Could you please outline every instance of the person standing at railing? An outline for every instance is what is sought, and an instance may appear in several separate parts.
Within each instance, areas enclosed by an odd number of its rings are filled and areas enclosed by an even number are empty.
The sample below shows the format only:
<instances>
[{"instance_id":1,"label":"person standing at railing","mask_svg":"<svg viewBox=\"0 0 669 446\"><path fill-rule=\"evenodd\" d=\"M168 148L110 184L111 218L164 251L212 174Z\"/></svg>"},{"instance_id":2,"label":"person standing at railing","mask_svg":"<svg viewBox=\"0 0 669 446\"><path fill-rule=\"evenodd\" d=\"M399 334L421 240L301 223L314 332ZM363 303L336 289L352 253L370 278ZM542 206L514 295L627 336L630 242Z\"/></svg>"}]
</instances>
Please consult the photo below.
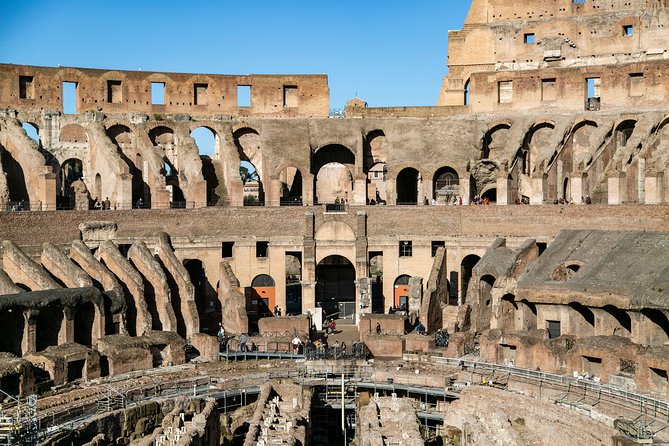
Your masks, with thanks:
<instances>
[{"instance_id":1,"label":"person standing at railing","mask_svg":"<svg viewBox=\"0 0 669 446\"><path fill-rule=\"evenodd\" d=\"M299 337L296 335L291 342L294 354L297 354L299 351L300 346L302 343Z\"/></svg>"},{"instance_id":2,"label":"person standing at railing","mask_svg":"<svg viewBox=\"0 0 669 446\"><path fill-rule=\"evenodd\" d=\"M247 344L247 336L243 333L242 333L239 340L240 344L240 351L245 352L247 351L246 342Z\"/></svg>"}]
</instances>

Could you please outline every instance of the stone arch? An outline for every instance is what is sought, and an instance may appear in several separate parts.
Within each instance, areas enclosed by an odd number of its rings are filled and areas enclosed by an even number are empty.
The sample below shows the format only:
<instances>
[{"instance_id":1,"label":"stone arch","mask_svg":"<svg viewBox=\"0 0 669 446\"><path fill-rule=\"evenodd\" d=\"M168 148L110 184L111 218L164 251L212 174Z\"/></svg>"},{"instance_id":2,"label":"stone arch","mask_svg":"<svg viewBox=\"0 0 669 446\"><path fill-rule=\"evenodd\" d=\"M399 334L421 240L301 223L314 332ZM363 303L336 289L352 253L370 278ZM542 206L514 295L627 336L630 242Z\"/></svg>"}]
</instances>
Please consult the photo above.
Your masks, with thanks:
<instances>
[{"instance_id":1,"label":"stone arch","mask_svg":"<svg viewBox=\"0 0 669 446\"><path fill-rule=\"evenodd\" d=\"M523 163L521 172L531 177L538 168L541 161L541 154L547 152L546 148L554 145L554 135L555 123L548 121L536 123L529 129L524 138L521 153Z\"/></svg>"},{"instance_id":2,"label":"stone arch","mask_svg":"<svg viewBox=\"0 0 669 446\"><path fill-rule=\"evenodd\" d=\"M272 316L274 307L277 305L276 298L276 285L274 280L269 274L260 274L253 278L250 288L246 288L247 306L250 310L249 316L252 320L263 317ZM253 304L254 300L256 303L255 307ZM251 303L249 306L249 299Z\"/></svg>"},{"instance_id":3,"label":"stone arch","mask_svg":"<svg viewBox=\"0 0 669 446\"><path fill-rule=\"evenodd\" d=\"M644 330L642 330L645 337L642 343L650 346L665 345L669 340L669 319L666 313L659 309L646 308L641 309L641 313L645 318Z\"/></svg>"},{"instance_id":4,"label":"stone arch","mask_svg":"<svg viewBox=\"0 0 669 446\"><path fill-rule=\"evenodd\" d=\"M356 306L356 272L354 264L349 258L341 255L329 255L318 262L316 269L316 299L317 305L323 308L325 318L355 318Z\"/></svg>"},{"instance_id":5,"label":"stone arch","mask_svg":"<svg viewBox=\"0 0 669 446\"><path fill-rule=\"evenodd\" d=\"M506 332L510 332L515 331L516 327L515 321L519 310L519 306L515 300L515 294L507 293L501 297L497 316L498 321L497 324L498 328Z\"/></svg>"},{"instance_id":6,"label":"stone arch","mask_svg":"<svg viewBox=\"0 0 669 446\"><path fill-rule=\"evenodd\" d=\"M145 183L142 169L144 168L142 156L136 140L135 130L127 125L122 123L110 122L106 130L107 135L117 147L118 153L127 165L132 177L132 203L138 202L140 197L144 200L143 207L150 207L149 193L150 189L149 185Z\"/></svg>"},{"instance_id":7,"label":"stone arch","mask_svg":"<svg viewBox=\"0 0 669 446\"><path fill-rule=\"evenodd\" d=\"M6 183L8 191L8 199L12 208L24 208L26 204L29 206L30 197L28 192L27 179L22 166L12 153L0 144L0 175L3 171L6 176Z\"/></svg>"},{"instance_id":8,"label":"stone arch","mask_svg":"<svg viewBox=\"0 0 669 446\"><path fill-rule=\"evenodd\" d=\"M466 106L470 105L471 95L471 84L470 79L467 79L464 84L464 93L463 104Z\"/></svg>"},{"instance_id":9,"label":"stone arch","mask_svg":"<svg viewBox=\"0 0 669 446\"><path fill-rule=\"evenodd\" d=\"M346 146L339 144L329 144L318 149L312 154L311 172L314 176L314 203L332 203L338 198L342 200L348 200L353 198L354 188L355 154Z\"/></svg>"},{"instance_id":10,"label":"stone arch","mask_svg":"<svg viewBox=\"0 0 669 446\"><path fill-rule=\"evenodd\" d=\"M630 337L632 333L632 325L631 318L627 311L618 308L612 305L606 305L601 309L607 313L617 322L618 326L613 328L611 332L604 333L602 334L609 335L617 335L619 336Z\"/></svg>"},{"instance_id":11,"label":"stone arch","mask_svg":"<svg viewBox=\"0 0 669 446\"><path fill-rule=\"evenodd\" d=\"M28 137L29 138L34 141L38 148L42 148L42 145L39 126L33 122L29 121L24 121L20 124Z\"/></svg>"},{"instance_id":12,"label":"stone arch","mask_svg":"<svg viewBox=\"0 0 669 446\"><path fill-rule=\"evenodd\" d=\"M83 180L84 176L83 161L76 158L69 158L60 165L60 184L59 197L61 197L61 201L58 205L68 205L71 207L74 203L75 197L71 189L74 182L79 180Z\"/></svg>"},{"instance_id":13,"label":"stone arch","mask_svg":"<svg viewBox=\"0 0 669 446\"><path fill-rule=\"evenodd\" d=\"M419 170L412 167L406 167L397 174L396 181L396 204L401 205L399 204L416 205L419 201L420 184L422 181L422 177Z\"/></svg>"},{"instance_id":14,"label":"stone arch","mask_svg":"<svg viewBox=\"0 0 669 446\"><path fill-rule=\"evenodd\" d=\"M366 134L363 140L363 168L365 173L368 173L372 166L378 163L386 163L388 155L388 147L385 132L380 129L375 129Z\"/></svg>"},{"instance_id":15,"label":"stone arch","mask_svg":"<svg viewBox=\"0 0 669 446\"><path fill-rule=\"evenodd\" d=\"M507 122L503 122L494 125L486 132L482 140L481 159L500 160L507 143L508 132L511 128L511 124Z\"/></svg>"},{"instance_id":16,"label":"stone arch","mask_svg":"<svg viewBox=\"0 0 669 446\"><path fill-rule=\"evenodd\" d=\"M594 335L595 331L595 315L591 309L577 302L570 302L568 305L569 309L570 329L570 334L576 335L580 337L586 337Z\"/></svg>"},{"instance_id":17,"label":"stone arch","mask_svg":"<svg viewBox=\"0 0 669 446\"><path fill-rule=\"evenodd\" d=\"M301 170L295 166L287 164L282 166L275 171L280 183L280 206L301 206L303 202L303 196L304 182Z\"/></svg>"},{"instance_id":18,"label":"stone arch","mask_svg":"<svg viewBox=\"0 0 669 446\"><path fill-rule=\"evenodd\" d=\"M537 321L537 308L535 304L525 299L523 299L518 302L519 312L519 322L518 328L523 331L535 330L538 328Z\"/></svg>"},{"instance_id":19,"label":"stone arch","mask_svg":"<svg viewBox=\"0 0 669 446\"><path fill-rule=\"evenodd\" d=\"M436 171L433 177L433 198L440 203L450 203L452 199L460 196L460 176L457 171L457 170L449 166L443 166Z\"/></svg>"},{"instance_id":20,"label":"stone arch","mask_svg":"<svg viewBox=\"0 0 669 446\"><path fill-rule=\"evenodd\" d=\"M62 126L59 133L59 141L62 143L87 143L89 139L87 132L81 125L75 124L67 124Z\"/></svg>"},{"instance_id":21,"label":"stone arch","mask_svg":"<svg viewBox=\"0 0 669 446\"><path fill-rule=\"evenodd\" d=\"M634 132L638 120L632 119L625 119L616 126L615 131L616 144L618 148L625 147Z\"/></svg>"},{"instance_id":22,"label":"stone arch","mask_svg":"<svg viewBox=\"0 0 669 446\"><path fill-rule=\"evenodd\" d=\"M259 133L256 129L246 126L242 126L233 131L233 140L238 153L240 164L240 175L243 185L243 194L242 201L246 204L259 204L263 205L265 201L265 193L266 173L264 167L264 158L261 147L261 138ZM253 203L246 197L254 197Z\"/></svg>"},{"instance_id":23,"label":"stone arch","mask_svg":"<svg viewBox=\"0 0 669 446\"><path fill-rule=\"evenodd\" d=\"M461 270L460 274L461 280L461 304L465 303L467 298L469 283L472 277L473 273L473 269L480 260L480 256L473 254L469 254L462 259L461 264Z\"/></svg>"},{"instance_id":24,"label":"stone arch","mask_svg":"<svg viewBox=\"0 0 669 446\"><path fill-rule=\"evenodd\" d=\"M409 284L411 276L407 274L400 274L395 280L393 286L394 291L393 296L393 306L396 308L408 310L409 304Z\"/></svg>"}]
</instances>

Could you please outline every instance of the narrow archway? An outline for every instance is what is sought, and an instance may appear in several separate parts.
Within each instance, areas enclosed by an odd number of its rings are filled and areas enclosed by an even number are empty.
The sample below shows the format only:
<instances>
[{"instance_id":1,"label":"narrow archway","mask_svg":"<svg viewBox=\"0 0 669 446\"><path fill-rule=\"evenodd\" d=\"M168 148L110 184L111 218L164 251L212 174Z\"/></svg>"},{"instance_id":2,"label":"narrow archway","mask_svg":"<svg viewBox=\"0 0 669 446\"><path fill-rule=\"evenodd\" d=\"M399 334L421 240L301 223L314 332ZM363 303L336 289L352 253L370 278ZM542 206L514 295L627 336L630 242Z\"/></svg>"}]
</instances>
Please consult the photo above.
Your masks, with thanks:
<instances>
[{"instance_id":1,"label":"narrow archway","mask_svg":"<svg viewBox=\"0 0 669 446\"><path fill-rule=\"evenodd\" d=\"M12 353L17 356L22 356L22 344L25 322L22 310L18 308L9 308L0 312L0 326L2 327L3 333L0 337L0 351Z\"/></svg>"},{"instance_id":2,"label":"narrow archway","mask_svg":"<svg viewBox=\"0 0 669 446\"><path fill-rule=\"evenodd\" d=\"M463 258L461 265L461 304L464 304L466 301L468 290L469 283L471 279L474 266L480 261L480 257L474 254L470 254Z\"/></svg>"},{"instance_id":3,"label":"narrow archway","mask_svg":"<svg viewBox=\"0 0 669 446\"><path fill-rule=\"evenodd\" d=\"M411 276L404 274L397 277L394 282L394 293L393 306L397 309L404 311L409 311L409 283Z\"/></svg>"},{"instance_id":4,"label":"narrow archway","mask_svg":"<svg viewBox=\"0 0 669 446\"><path fill-rule=\"evenodd\" d=\"M353 198L354 183L353 178L353 173L355 170L355 157L352 151L343 145L337 145L335 144L326 146L320 149L313 155L312 162L312 172L315 178L314 185L314 203L333 203L337 198L348 201Z\"/></svg>"},{"instance_id":5,"label":"narrow archway","mask_svg":"<svg viewBox=\"0 0 669 446\"><path fill-rule=\"evenodd\" d=\"M351 262L344 257L337 255L332 255L320 261L316 269L316 301L318 306L323 308L324 318L355 318L356 289L355 283L356 277L355 268Z\"/></svg>"},{"instance_id":6,"label":"narrow archway","mask_svg":"<svg viewBox=\"0 0 669 446\"><path fill-rule=\"evenodd\" d=\"M418 202L418 194L419 188L418 186L420 175L417 169L411 168L404 168L397 176L396 182L397 202L398 205L416 205Z\"/></svg>"},{"instance_id":7,"label":"narrow archway","mask_svg":"<svg viewBox=\"0 0 669 446\"><path fill-rule=\"evenodd\" d=\"M60 167L60 189L58 199L58 207L62 209L70 209L73 207L75 198L71 188L74 182L82 179L84 175L83 168L83 164L80 159L70 158L62 163Z\"/></svg>"},{"instance_id":8,"label":"narrow archway","mask_svg":"<svg viewBox=\"0 0 669 446\"><path fill-rule=\"evenodd\" d=\"M286 293L286 302L285 315L298 315L302 313L302 256L302 252L286 252L285 259L285 267L286 275L285 279Z\"/></svg>"},{"instance_id":9,"label":"narrow archway","mask_svg":"<svg viewBox=\"0 0 669 446\"><path fill-rule=\"evenodd\" d=\"M50 346L58 346L59 335L64 317L63 310L58 306L50 305L41 309L37 317L36 326L36 351L41 351Z\"/></svg>"},{"instance_id":10,"label":"narrow archway","mask_svg":"<svg viewBox=\"0 0 669 446\"><path fill-rule=\"evenodd\" d=\"M247 306L247 310L250 319L257 319L273 315L273 310L276 305L276 292L275 281L270 275L264 274L259 274L251 281L251 287L246 287Z\"/></svg>"},{"instance_id":11,"label":"narrow archway","mask_svg":"<svg viewBox=\"0 0 669 446\"><path fill-rule=\"evenodd\" d=\"M457 199L460 195L459 182L459 177L455 169L445 166L436 171L433 178L433 199L437 201L437 203L442 204L457 203Z\"/></svg>"},{"instance_id":12,"label":"narrow archway","mask_svg":"<svg viewBox=\"0 0 669 446\"><path fill-rule=\"evenodd\" d=\"M302 175L299 169L289 166L282 170L279 180L281 185L280 200L280 206L301 206L303 201L303 182Z\"/></svg>"}]
</instances>

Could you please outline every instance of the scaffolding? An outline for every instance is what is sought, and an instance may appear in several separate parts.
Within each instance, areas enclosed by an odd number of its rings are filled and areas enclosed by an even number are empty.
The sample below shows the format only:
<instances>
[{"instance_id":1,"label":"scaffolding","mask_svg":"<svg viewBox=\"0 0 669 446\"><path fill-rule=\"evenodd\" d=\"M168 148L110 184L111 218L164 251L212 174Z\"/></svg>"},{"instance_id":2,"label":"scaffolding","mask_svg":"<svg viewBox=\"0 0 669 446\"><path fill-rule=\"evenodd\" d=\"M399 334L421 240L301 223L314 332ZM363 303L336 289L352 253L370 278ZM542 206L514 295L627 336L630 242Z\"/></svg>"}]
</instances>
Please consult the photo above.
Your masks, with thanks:
<instances>
[{"instance_id":1,"label":"scaffolding","mask_svg":"<svg viewBox=\"0 0 669 446\"><path fill-rule=\"evenodd\" d=\"M104 413L119 409L126 409L126 396L110 384L108 384L103 390L98 390L97 413Z\"/></svg>"},{"instance_id":2,"label":"scaffolding","mask_svg":"<svg viewBox=\"0 0 669 446\"><path fill-rule=\"evenodd\" d=\"M0 390L0 395L4 396L4 404L0 404L0 446L11 445L33 446L38 443L40 426L38 416L37 395L31 395L27 398L23 399L14 397Z\"/></svg>"}]
</instances>

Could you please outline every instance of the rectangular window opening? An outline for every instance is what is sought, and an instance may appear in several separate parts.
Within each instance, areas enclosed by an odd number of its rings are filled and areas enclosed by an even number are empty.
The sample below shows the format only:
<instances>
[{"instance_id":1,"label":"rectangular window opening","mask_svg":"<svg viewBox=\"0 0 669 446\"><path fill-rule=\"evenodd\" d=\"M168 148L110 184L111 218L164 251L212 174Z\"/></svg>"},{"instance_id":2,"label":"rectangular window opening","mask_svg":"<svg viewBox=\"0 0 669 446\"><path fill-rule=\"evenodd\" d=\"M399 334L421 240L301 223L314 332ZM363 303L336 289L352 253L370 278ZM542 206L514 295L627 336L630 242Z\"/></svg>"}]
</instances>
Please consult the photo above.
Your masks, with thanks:
<instances>
[{"instance_id":1,"label":"rectangular window opening","mask_svg":"<svg viewBox=\"0 0 669 446\"><path fill-rule=\"evenodd\" d=\"M251 107L251 85L237 85L237 106L241 108L246 108Z\"/></svg>"},{"instance_id":2,"label":"rectangular window opening","mask_svg":"<svg viewBox=\"0 0 669 446\"><path fill-rule=\"evenodd\" d=\"M63 112L65 114L77 114L77 82L63 82L62 85L63 94L62 98Z\"/></svg>"},{"instance_id":3,"label":"rectangular window opening","mask_svg":"<svg viewBox=\"0 0 669 446\"><path fill-rule=\"evenodd\" d=\"M435 257L437 250L441 247L445 247L445 241L432 241L432 245L431 243L432 249L432 257Z\"/></svg>"},{"instance_id":4,"label":"rectangular window opening","mask_svg":"<svg viewBox=\"0 0 669 446\"><path fill-rule=\"evenodd\" d=\"M629 76L630 81L629 96L636 97L643 96L645 92L645 82L643 73L631 73Z\"/></svg>"},{"instance_id":5,"label":"rectangular window opening","mask_svg":"<svg viewBox=\"0 0 669 446\"><path fill-rule=\"evenodd\" d=\"M233 256L233 252L234 242L222 242L222 258L232 258Z\"/></svg>"},{"instance_id":6,"label":"rectangular window opening","mask_svg":"<svg viewBox=\"0 0 669 446\"><path fill-rule=\"evenodd\" d=\"M34 76L19 76L19 95L20 99L34 99Z\"/></svg>"},{"instance_id":7,"label":"rectangular window opening","mask_svg":"<svg viewBox=\"0 0 669 446\"><path fill-rule=\"evenodd\" d=\"M151 105L165 105L165 82L151 82Z\"/></svg>"},{"instance_id":8,"label":"rectangular window opening","mask_svg":"<svg viewBox=\"0 0 669 446\"><path fill-rule=\"evenodd\" d=\"M549 334L549 339L552 339L560 337L561 333L560 321L552 320L547 320L546 323L547 323L547 327Z\"/></svg>"},{"instance_id":9,"label":"rectangular window opening","mask_svg":"<svg viewBox=\"0 0 669 446\"><path fill-rule=\"evenodd\" d=\"M556 78L551 78L549 79L542 79L542 101L553 101L557 99L556 88Z\"/></svg>"},{"instance_id":10,"label":"rectangular window opening","mask_svg":"<svg viewBox=\"0 0 669 446\"><path fill-rule=\"evenodd\" d=\"M600 110L601 102L601 78L585 78L586 100L586 110L597 111L595 110Z\"/></svg>"},{"instance_id":11,"label":"rectangular window opening","mask_svg":"<svg viewBox=\"0 0 669 446\"><path fill-rule=\"evenodd\" d=\"M107 80L107 103L122 103L122 91L121 87L123 82L116 80Z\"/></svg>"},{"instance_id":12,"label":"rectangular window opening","mask_svg":"<svg viewBox=\"0 0 669 446\"><path fill-rule=\"evenodd\" d=\"M256 257L259 258L266 258L268 255L269 241L259 241L257 242L256 243Z\"/></svg>"},{"instance_id":13,"label":"rectangular window opening","mask_svg":"<svg viewBox=\"0 0 669 446\"><path fill-rule=\"evenodd\" d=\"M498 84L498 103L511 103L513 98L513 81L499 81Z\"/></svg>"},{"instance_id":14,"label":"rectangular window opening","mask_svg":"<svg viewBox=\"0 0 669 446\"><path fill-rule=\"evenodd\" d=\"M623 35L626 36L633 36L634 32L634 26L632 25L625 25L627 26L623 26Z\"/></svg>"},{"instance_id":15,"label":"rectangular window opening","mask_svg":"<svg viewBox=\"0 0 669 446\"><path fill-rule=\"evenodd\" d=\"M400 241L399 244L399 256L402 257L411 257L412 255L412 241Z\"/></svg>"},{"instance_id":16,"label":"rectangular window opening","mask_svg":"<svg viewBox=\"0 0 669 446\"><path fill-rule=\"evenodd\" d=\"M298 86L283 86L283 108L298 107Z\"/></svg>"},{"instance_id":17,"label":"rectangular window opening","mask_svg":"<svg viewBox=\"0 0 669 446\"><path fill-rule=\"evenodd\" d=\"M534 44L535 42L535 34L533 33L528 33L524 34L524 43L527 44Z\"/></svg>"},{"instance_id":18,"label":"rectangular window opening","mask_svg":"<svg viewBox=\"0 0 669 446\"><path fill-rule=\"evenodd\" d=\"M200 83L198 84L194 84L194 105L207 105L208 84Z\"/></svg>"}]
</instances>

